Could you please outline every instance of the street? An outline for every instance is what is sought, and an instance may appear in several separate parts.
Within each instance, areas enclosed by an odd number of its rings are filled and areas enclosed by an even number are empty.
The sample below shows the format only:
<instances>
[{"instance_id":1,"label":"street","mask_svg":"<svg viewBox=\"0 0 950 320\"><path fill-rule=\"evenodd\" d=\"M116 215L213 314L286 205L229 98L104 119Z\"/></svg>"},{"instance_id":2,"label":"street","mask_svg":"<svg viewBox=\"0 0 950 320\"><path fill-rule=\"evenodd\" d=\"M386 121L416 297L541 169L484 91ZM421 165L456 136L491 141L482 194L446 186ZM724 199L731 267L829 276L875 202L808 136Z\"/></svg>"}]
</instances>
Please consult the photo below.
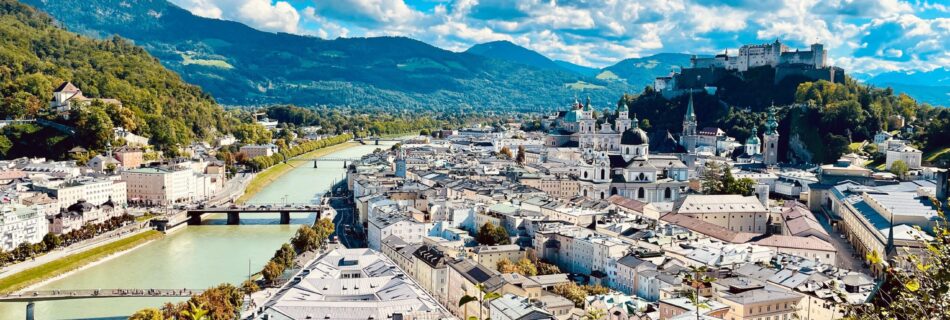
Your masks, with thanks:
<instances>
[{"instance_id":1,"label":"street","mask_svg":"<svg viewBox=\"0 0 950 320\"><path fill-rule=\"evenodd\" d=\"M350 204L343 198L331 198L329 204L337 211L334 220L335 230L334 234L338 239L342 245L348 248L362 248L366 247L364 233L361 223L359 223L357 214ZM345 225L351 226L353 232L346 232Z\"/></svg>"},{"instance_id":2,"label":"street","mask_svg":"<svg viewBox=\"0 0 950 320\"><path fill-rule=\"evenodd\" d=\"M818 211L814 215L828 233L831 239L830 243L834 246L837 251L836 260L837 267L843 268L854 271L866 273L871 272L864 265L863 257L856 256L856 251L846 239L841 238L841 233L834 230L833 229L825 213Z\"/></svg>"}]
</instances>

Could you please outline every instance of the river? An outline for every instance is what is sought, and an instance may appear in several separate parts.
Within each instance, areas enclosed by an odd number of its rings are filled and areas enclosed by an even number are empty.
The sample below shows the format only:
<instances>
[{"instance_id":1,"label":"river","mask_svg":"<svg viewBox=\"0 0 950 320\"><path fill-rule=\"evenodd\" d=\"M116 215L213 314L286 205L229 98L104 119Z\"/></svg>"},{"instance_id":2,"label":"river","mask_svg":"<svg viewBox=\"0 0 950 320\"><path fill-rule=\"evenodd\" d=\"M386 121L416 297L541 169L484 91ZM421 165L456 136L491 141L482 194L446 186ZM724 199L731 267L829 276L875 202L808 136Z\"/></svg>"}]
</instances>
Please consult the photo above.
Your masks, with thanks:
<instances>
[{"instance_id":1,"label":"river","mask_svg":"<svg viewBox=\"0 0 950 320\"><path fill-rule=\"evenodd\" d=\"M312 223L316 214L292 214L291 225L279 225L279 214L258 214L242 216L241 225L226 225L225 216L211 216L202 226L189 226L137 249L45 285L37 290L62 289L130 288L205 288L226 282L237 285L247 278L249 269L253 272L260 270L281 244L287 242L297 229L295 224ZM248 203L301 203L310 202L315 195L324 193L331 184L344 178L344 168L340 162L323 162L318 169L310 163L303 164L282 176L255 195ZM44 301L35 303L35 319L125 319L129 314L146 307L160 307L165 301L181 301L185 299L149 298L106 298L60 301ZM330 157L354 158L370 153L377 148L387 148L394 143L381 142L381 146L371 145L355 146L326 155ZM0 319L25 319L25 303L1 303L0 308Z\"/></svg>"}]
</instances>

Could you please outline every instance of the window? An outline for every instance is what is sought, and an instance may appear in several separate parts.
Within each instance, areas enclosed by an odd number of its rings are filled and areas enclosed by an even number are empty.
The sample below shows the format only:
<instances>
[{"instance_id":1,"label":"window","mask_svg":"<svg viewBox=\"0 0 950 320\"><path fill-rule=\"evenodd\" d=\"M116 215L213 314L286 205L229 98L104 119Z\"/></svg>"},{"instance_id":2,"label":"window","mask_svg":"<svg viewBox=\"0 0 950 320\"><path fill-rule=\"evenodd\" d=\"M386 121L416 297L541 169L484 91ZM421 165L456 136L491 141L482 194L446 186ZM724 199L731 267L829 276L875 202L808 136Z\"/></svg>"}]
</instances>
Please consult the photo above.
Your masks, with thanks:
<instances>
[{"instance_id":1,"label":"window","mask_svg":"<svg viewBox=\"0 0 950 320\"><path fill-rule=\"evenodd\" d=\"M643 188L638 188L638 190L637 197L641 199L645 197L645 192ZM642 173L641 174L642 176Z\"/></svg>"}]
</instances>

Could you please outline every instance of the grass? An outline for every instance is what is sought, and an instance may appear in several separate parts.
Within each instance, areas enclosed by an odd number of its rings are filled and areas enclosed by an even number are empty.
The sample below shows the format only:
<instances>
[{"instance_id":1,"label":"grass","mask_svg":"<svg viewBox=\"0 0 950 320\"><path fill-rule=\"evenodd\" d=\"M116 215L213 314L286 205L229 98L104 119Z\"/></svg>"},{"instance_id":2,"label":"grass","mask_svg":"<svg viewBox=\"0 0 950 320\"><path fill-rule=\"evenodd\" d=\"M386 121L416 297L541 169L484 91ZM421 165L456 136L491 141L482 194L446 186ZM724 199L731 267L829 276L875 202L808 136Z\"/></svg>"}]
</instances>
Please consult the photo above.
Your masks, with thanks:
<instances>
[{"instance_id":1,"label":"grass","mask_svg":"<svg viewBox=\"0 0 950 320\"><path fill-rule=\"evenodd\" d=\"M932 163L942 157L946 156L950 156L950 147L945 147L947 148L937 149L933 150L924 154L923 157L924 161L928 163Z\"/></svg>"},{"instance_id":2,"label":"grass","mask_svg":"<svg viewBox=\"0 0 950 320\"><path fill-rule=\"evenodd\" d=\"M135 221L138 222L142 222L147 221L157 216L157 215L150 212L145 214L144 214L141 216L135 217Z\"/></svg>"},{"instance_id":3,"label":"grass","mask_svg":"<svg viewBox=\"0 0 950 320\"><path fill-rule=\"evenodd\" d=\"M196 59L191 56L186 54L182 54L182 65L196 65L226 69L233 69L233 66L227 62L223 60L201 59Z\"/></svg>"},{"instance_id":4,"label":"grass","mask_svg":"<svg viewBox=\"0 0 950 320\"><path fill-rule=\"evenodd\" d=\"M566 85L565 86L570 88L574 90L597 89L602 89L606 87L598 85L588 83L583 81L576 81L578 82L564 84Z\"/></svg>"},{"instance_id":5,"label":"grass","mask_svg":"<svg viewBox=\"0 0 950 320\"><path fill-rule=\"evenodd\" d=\"M617 80L620 78L616 74L608 70L606 70L595 76L595 78L602 80Z\"/></svg>"},{"instance_id":6,"label":"grass","mask_svg":"<svg viewBox=\"0 0 950 320\"><path fill-rule=\"evenodd\" d=\"M0 279L0 294L9 294L45 280L55 277L102 259L110 255L127 250L164 236L161 232L150 230L91 249L55 260Z\"/></svg>"},{"instance_id":7,"label":"grass","mask_svg":"<svg viewBox=\"0 0 950 320\"><path fill-rule=\"evenodd\" d=\"M243 195L237 199L236 203L244 203L261 190L284 174L301 165L312 165L308 162L302 161L289 161L286 163L280 163L264 170L256 175L247 186ZM359 145L357 142L348 142L315 150L305 154L293 158L293 160L311 159L354 146Z\"/></svg>"},{"instance_id":8,"label":"grass","mask_svg":"<svg viewBox=\"0 0 950 320\"><path fill-rule=\"evenodd\" d=\"M849 145L849 150L852 152L860 152L863 148L864 144L863 140L862 142L854 142L850 144Z\"/></svg>"}]
</instances>

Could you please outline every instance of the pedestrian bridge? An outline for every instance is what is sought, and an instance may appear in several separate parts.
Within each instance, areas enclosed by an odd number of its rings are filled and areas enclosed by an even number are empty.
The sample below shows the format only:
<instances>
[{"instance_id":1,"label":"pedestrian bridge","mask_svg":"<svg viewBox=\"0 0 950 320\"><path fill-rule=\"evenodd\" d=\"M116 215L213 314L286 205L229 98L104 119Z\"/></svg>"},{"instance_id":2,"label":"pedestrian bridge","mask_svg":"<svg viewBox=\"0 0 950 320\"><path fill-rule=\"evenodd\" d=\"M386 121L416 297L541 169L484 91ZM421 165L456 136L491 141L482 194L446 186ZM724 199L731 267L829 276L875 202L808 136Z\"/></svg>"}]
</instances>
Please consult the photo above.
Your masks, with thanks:
<instances>
[{"instance_id":1,"label":"pedestrian bridge","mask_svg":"<svg viewBox=\"0 0 950 320\"><path fill-rule=\"evenodd\" d=\"M4 295L0 295L0 302L29 302L59 300L92 299L95 298L130 298L153 297L189 297L203 292L205 290L199 289L85 289L81 290L55 290L27 291Z\"/></svg>"},{"instance_id":2,"label":"pedestrian bridge","mask_svg":"<svg viewBox=\"0 0 950 320\"><path fill-rule=\"evenodd\" d=\"M240 214L257 213L280 213L280 224L290 224L290 213L317 213L318 220L322 212L327 208L317 204L285 203L283 204L257 204L237 205L197 208L191 208L186 210L189 217L189 224L194 225L201 225L201 216L206 213L226 213L228 216L227 220L228 224L239 224L240 220Z\"/></svg>"}]
</instances>

